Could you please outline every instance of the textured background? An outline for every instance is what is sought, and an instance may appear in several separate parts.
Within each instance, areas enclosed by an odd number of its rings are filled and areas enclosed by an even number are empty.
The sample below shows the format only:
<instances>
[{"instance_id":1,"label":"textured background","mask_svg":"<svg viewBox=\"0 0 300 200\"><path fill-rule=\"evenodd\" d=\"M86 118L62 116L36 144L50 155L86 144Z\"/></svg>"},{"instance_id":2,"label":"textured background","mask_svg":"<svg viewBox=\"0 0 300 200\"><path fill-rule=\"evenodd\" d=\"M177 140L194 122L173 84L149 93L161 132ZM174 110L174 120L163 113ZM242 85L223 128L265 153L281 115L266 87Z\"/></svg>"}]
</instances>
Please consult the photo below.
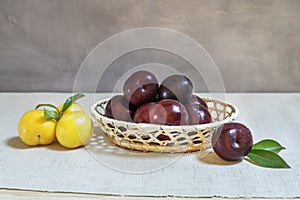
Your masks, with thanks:
<instances>
[{"instance_id":1,"label":"textured background","mask_svg":"<svg viewBox=\"0 0 300 200\"><path fill-rule=\"evenodd\" d=\"M241 0L215 0L211 1L199 0L182 1L176 0L159 0L155 1L147 0L7 0L0 0L0 91L72 91L75 78L80 65L88 53L100 42L119 32L140 27L161 27L175 30L190 36L205 47L219 68L225 84L226 91L231 92L300 92L300 0L255 0L251 1ZM120 76L123 68L154 61L177 65L177 70L190 74L186 63L176 56L166 55L151 51L140 51L122 57L113 63L105 73L97 91L110 91ZM196 82L196 89L205 92L206 88Z\"/></svg>"}]
</instances>

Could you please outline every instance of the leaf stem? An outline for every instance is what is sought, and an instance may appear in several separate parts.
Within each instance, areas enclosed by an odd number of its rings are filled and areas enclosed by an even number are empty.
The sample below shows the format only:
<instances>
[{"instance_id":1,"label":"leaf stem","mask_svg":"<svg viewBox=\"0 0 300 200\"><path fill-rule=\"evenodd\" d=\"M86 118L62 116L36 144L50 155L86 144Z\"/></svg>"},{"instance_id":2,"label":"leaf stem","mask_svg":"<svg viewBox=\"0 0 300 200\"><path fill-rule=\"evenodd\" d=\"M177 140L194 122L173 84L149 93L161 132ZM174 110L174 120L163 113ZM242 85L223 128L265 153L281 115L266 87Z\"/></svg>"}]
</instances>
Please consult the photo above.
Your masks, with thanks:
<instances>
[{"instance_id":1,"label":"leaf stem","mask_svg":"<svg viewBox=\"0 0 300 200\"><path fill-rule=\"evenodd\" d=\"M72 103L73 103L77 100L85 96L86 95L82 94L78 93L80 94L76 94L66 99L66 100L61 111L61 115L70 107Z\"/></svg>"},{"instance_id":2,"label":"leaf stem","mask_svg":"<svg viewBox=\"0 0 300 200\"><path fill-rule=\"evenodd\" d=\"M49 107L54 108L59 114L59 111L57 107L51 104L39 104L34 108L37 109L41 107Z\"/></svg>"}]
</instances>

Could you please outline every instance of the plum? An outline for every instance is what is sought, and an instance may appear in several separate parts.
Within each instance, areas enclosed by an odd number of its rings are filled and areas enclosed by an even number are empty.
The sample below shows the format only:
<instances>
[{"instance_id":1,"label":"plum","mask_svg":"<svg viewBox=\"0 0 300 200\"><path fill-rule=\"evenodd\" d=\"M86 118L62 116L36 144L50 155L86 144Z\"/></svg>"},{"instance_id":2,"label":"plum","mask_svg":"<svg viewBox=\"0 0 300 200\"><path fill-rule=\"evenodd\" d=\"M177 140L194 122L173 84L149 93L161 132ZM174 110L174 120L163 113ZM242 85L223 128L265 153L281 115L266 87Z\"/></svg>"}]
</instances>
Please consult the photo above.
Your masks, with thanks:
<instances>
[{"instance_id":1,"label":"plum","mask_svg":"<svg viewBox=\"0 0 300 200\"><path fill-rule=\"evenodd\" d=\"M204 105L203 106L207 108L208 108L207 104L202 98L195 94L192 94L190 100L190 104Z\"/></svg>"},{"instance_id":2,"label":"plum","mask_svg":"<svg viewBox=\"0 0 300 200\"><path fill-rule=\"evenodd\" d=\"M149 112L149 117L150 123L156 124L167 125L185 125L189 124L189 117L186 109L183 104L175 100L171 99L164 99L152 106Z\"/></svg>"},{"instance_id":3,"label":"plum","mask_svg":"<svg viewBox=\"0 0 300 200\"><path fill-rule=\"evenodd\" d=\"M158 91L158 95L159 99L172 99L177 100L182 103L186 103L189 102L193 91L193 85L190 79L183 75L177 74L169 76L163 80L160 86Z\"/></svg>"},{"instance_id":4,"label":"plum","mask_svg":"<svg viewBox=\"0 0 300 200\"><path fill-rule=\"evenodd\" d=\"M253 138L250 130L244 125L240 123L234 122L229 122L231 123L226 123L222 126L218 128L216 132L213 134L212 141L213 148L216 154L223 159L229 161L233 161L241 159L249 153L252 147L253 143Z\"/></svg>"},{"instance_id":5,"label":"plum","mask_svg":"<svg viewBox=\"0 0 300 200\"><path fill-rule=\"evenodd\" d=\"M150 109L151 111L152 106L156 104L156 102L150 102L146 103L138 107L135 113L134 112L133 121L136 123L150 123L149 114Z\"/></svg>"},{"instance_id":6,"label":"plum","mask_svg":"<svg viewBox=\"0 0 300 200\"><path fill-rule=\"evenodd\" d=\"M132 117L135 111L135 107L129 103L123 95L115 95L117 96L113 96L108 102L105 109L105 115L110 118L120 120L131 122L132 122Z\"/></svg>"},{"instance_id":7,"label":"plum","mask_svg":"<svg viewBox=\"0 0 300 200\"><path fill-rule=\"evenodd\" d=\"M158 81L154 74L148 71L138 71L134 73L125 81L125 82L123 86L123 93L127 100L133 105L138 106L151 101L157 96L157 94L159 86Z\"/></svg>"},{"instance_id":8,"label":"plum","mask_svg":"<svg viewBox=\"0 0 300 200\"><path fill-rule=\"evenodd\" d=\"M210 113L206 107L201 104L198 104L194 103L192 104L186 104L185 106L188 112L190 120L190 124L192 125L203 124L210 123L212 122L212 118Z\"/></svg>"}]
</instances>

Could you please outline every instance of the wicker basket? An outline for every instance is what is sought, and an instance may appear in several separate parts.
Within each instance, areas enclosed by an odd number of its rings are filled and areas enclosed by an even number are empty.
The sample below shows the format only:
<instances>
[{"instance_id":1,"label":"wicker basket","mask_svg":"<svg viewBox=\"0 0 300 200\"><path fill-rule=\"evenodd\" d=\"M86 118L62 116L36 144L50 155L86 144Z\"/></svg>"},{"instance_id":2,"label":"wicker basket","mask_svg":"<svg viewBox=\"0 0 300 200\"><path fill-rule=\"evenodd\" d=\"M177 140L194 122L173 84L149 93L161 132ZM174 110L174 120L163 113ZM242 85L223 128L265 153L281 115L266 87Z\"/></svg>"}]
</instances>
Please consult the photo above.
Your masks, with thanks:
<instances>
[{"instance_id":1,"label":"wicker basket","mask_svg":"<svg viewBox=\"0 0 300 200\"><path fill-rule=\"evenodd\" d=\"M190 152L200 150L204 150L211 147L211 136L218 127L227 122L233 121L239 114L238 108L231 104L214 99L206 98L202 98L207 102L209 110L213 119L213 123L198 125L171 126L140 123L135 123L122 121L109 118L104 115L105 111L105 107L109 99L99 101L91 107L91 112L93 116L98 122L101 128L111 142L119 147L134 150L138 150L146 152L150 151L159 152Z\"/></svg>"}]
</instances>

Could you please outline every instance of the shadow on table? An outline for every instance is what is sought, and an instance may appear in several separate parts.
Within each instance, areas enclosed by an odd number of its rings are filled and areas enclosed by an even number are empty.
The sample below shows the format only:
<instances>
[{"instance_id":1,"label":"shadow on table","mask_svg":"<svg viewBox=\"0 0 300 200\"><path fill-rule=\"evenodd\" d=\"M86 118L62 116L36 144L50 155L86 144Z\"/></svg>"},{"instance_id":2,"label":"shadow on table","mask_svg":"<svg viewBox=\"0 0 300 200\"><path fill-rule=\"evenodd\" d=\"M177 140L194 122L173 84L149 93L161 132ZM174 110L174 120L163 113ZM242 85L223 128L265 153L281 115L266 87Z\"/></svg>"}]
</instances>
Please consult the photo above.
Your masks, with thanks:
<instances>
[{"instance_id":1,"label":"shadow on table","mask_svg":"<svg viewBox=\"0 0 300 200\"><path fill-rule=\"evenodd\" d=\"M95 126L94 129L94 133L89 143L84 147L80 147L73 149L66 148L60 145L56 140L52 143L48 145L29 146L29 145L24 144L18 136L12 137L8 139L7 138L6 144L11 147L17 149L41 148L45 148L56 151L67 151L74 150L82 148L86 148L88 150L96 153L100 153L100 152L108 154L127 154L131 152L142 153L142 152L137 151L133 151L121 148L117 146L116 146L109 141L108 140L101 129L97 126Z\"/></svg>"},{"instance_id":2,"label":"shadow on table","mask_svg":"<svg viewBox=\"0 0 300 200\"><path fill-rule=\"evenodd\" d=\"M58 151L69 151L74 149L72 149L66 148L62 146L55 140L52 144L44 146L47 148L51 150ZM77 149L79 148L74 148Z\"/></svg>"},{"instance_id":3,"label":"shadow on table","mask_svg":"<svg viewBox=\"0 0 300 200\"><path fill-rule=\"evenodd\" d=\"M125 149L115 145L108 139L103 131L98 126L94 126L94 134L89 144L85 148L89 153L95 160L103 165L112 169L126 173L144 174L163 169L171 165L179 159L184 153L175 153L153 152L145 152L134 150Z\"/></svg>"},{"instance_id":4,"label":"shadow on table","mask_svg":"<svg viewBox=\"0 0 300 200\"><path fill-rule=\"evenodd\" d=\"M103 154L103 153L107 155L116 155L130 157L148 157L148 156L153 158L157 156L170 157L179 157L188 153L176 153L154 152L145 152L134 150L125 149L115 145L110 142L100 128L100 127L95 126L94 128L95 132L90 142L86 147L86 149L93 153L97 155ZM241 160L235 161L226 161L217 156L213 151L201 151L197 152L193 152L193 154L196 154L199 160L200 161L204 163L218 165L232 165L237 164L241 162Z\"/></svg>"},{"instance_id":5,"label":"shadow on table","mask_svg":"<svg viewBox=\"0 0 300 200\"><path fill-rule=\"evenodd\" d=\"M232 165L237 164L241 162L241 160L235 161L226 161L217 156L213 151L208 151L210 152L199 152L198 155L198 159L202 162L209 164L220 165Z\"/></svg>"},{"instance_id":6,"label":"shadow on table","mask_svg":"<svg viewBox=\"0 0 300 200\"><path fill-rule=\"evenodd\" d=\"M120 147L112 143L105 135L105 134L101 128L95 125L94 129L94 133L89 143L85 148L93 153L99 154L104 153L107 155L118 155L123 156L121 155L132 156L134 157L139 156L144 157L148 155L158 155L160 154L167 155L182 154L180 153L174 153L154 152L144 152L136 150L132 150L125 148Z\"/></svg>"},{"instance_id":7,"label":"shadow on table","mask_svg":"<svg viewBox=\"0 0 300 200\"><path fill-rule=\"evenodd\" d=\"M16 136L16 137L9 138L6 142L7 145L13 148L18 149L22 149L39 148L46 148L57 151L66 151L70 149L68 149L63 147L56 141L48 145L33 146L29 146L25 144L21 141L19 137Z\"/></svg>"},{"instance_id":8,"label":"shadow on table","mask_svg":"<svg viewBox=\"0 0 300 200\"><path fill-rule=\"evenodd\" d=\"M16 137L9 138L6 142L8 146L18 149L26 149L31 148L30 146L26 145L21 141L19 137L16 136Z\"/></svg>"}]
</instances>

